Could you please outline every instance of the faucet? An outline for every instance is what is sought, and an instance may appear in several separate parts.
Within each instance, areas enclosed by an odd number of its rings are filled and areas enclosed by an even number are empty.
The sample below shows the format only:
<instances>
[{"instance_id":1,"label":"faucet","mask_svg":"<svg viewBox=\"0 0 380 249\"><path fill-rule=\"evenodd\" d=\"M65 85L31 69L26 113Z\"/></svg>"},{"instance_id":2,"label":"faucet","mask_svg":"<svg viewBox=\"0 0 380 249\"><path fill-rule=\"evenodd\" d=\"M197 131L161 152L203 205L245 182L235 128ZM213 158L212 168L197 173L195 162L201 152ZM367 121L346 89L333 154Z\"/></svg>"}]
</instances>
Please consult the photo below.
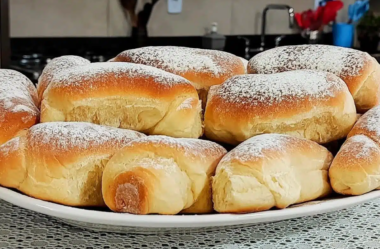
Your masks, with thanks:
<instances>
[{"instance_id":1,"label":"faucet","mask_svg":"<svg viewBox=\"0 0 380 249\"><path fill-rule=\"evenodd\" d=\"M265 47L265 43L266 25L266 19L267 13L270 9L287 10L289 17L289 27L291 30L294 26L294 9L291 7L287 5L273 4L268 4L263 11L262 17L261 30L261 41L260 48L252 50L250 51L255 52L264 51ZM280 41L283 37L280 36L280 38L276 39L276 46L278 46Z\"/></svg>"},{"instance_id":2,"label":"faucet","mask_svg":"<svg viewBox=\"0 0 380 249\"><path fill-rule=\"evenodd\" d=\"M244 57L249 59L250 57L250 53L253 52L261 52L265 50L265 44L266 22L266 18L268 10L272 9L287 10L289 17L289 27L291 30L294 26L294 9L291 7L287 5L273 4L268 4L263 11L262 19L261 34L261 40L260 47L258 48L250 48L250 40L245 37L243 37L239 36L238 39L241 39L245 41L245 53ZM275 38L275 46L278 47L280 43L285 36L281 35Z\"/></svg>"},{"instance_id":3,"label":"faucet","mask_svg":"<svg viewBox=\"0 0 380 249\"><path fill-rule=\"evenodd\" d=\"M238 39L244 40L245 45L245 49L244 52L245 50L244 58L248 60L250 59L250 40L248 38L240 36L238 36Z\"/></svg>"},{"instance_id":4,"label":"faucet","mask_svg":"<svg viewBox=\"0 0 380 249\"><path fill-rule=\"evenodd\" d=\"M286 37L283 35L281 35L275 38L275 47L277 47L281 44L279 43Z\"/></svg>"}]
</instances>

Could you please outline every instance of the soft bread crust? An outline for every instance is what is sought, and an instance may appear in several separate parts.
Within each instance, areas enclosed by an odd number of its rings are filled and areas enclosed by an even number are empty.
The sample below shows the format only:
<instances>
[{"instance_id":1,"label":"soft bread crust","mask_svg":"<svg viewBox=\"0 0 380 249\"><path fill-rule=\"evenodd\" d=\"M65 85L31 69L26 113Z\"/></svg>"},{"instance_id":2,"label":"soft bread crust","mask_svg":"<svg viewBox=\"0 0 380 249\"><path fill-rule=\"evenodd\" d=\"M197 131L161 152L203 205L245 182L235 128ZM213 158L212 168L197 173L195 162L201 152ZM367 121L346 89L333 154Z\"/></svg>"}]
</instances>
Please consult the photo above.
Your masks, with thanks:
<instances>
[{"instance_id":1,"label":"soft bread crust","mask_svg":"<svg viewBox=\"0 0 380 249\"><path fill-rule=\"evenodd\" d=\"M376 106L361 116L355 124L351 131L349 133L347 137L352 137L356 135L364 135L370 138L378 144L380 145L380 106Z\"/></svg>"},{"instance_id":2,"label":"soft bread crust","mask_svg":"<svg viewBox=\"0 0 380 249\"><path fill-rule=\"evenodd\" d=\"M74 67L83 65L90 64L90 61L84 58L78 56L72 55L67 55L63 56L57 57L53 59L46 65L41 74L38 80L37 88L38 98L40 103L42 101L42 97L44 92L50 83L51 79L57 74L58 74L67 69Z\"/></svg>"},{"instance_id":3,"label":"soft bread crust","mask_svg":"<svg viewBox=\"0 0 380 249\"><path fill-rule=\"evenodd\" d=\"M226 154L226 150L218 144L209 141L185 138L174 138L163 136L151 136L139 139L130 143L112 157L107 164L103 174L102 186L104 201L109 208L116 212L123 212L135 214L160 214L195 213L212 213L211 186L211 178L220 159Z\"/></svg>"},{"instance_id":4,"label":"soft bread crust","mask_svg":"<svg viewBox=\"0 0 380 249\"><path fill-rule=\"evenodd\" d=\"M348 138L334 159L329 173L332 186L335 192L346 195L359 195L364 194L380 187L380 106L376 106L361 116L353 128L348 135Z\"/></svg>"},{"instance_id":5,"label":"soft bread crust","mask_svg":"<svg viewBox=\"0 0 380 249\"><path fill-rule=\"evenodd\" d=\"M364 113L368 110L380 104L380 66L376 59L372 58L372 62L368 67L367 71L373 70L364 81L359 90L355 93L353 95L357 108L360 113ZM360 82L358 79L356 82Z\"/></svg>"},{"instance_id":6,"label":"soft bread crust","mask_svg":"<svg viewBox=\"0 0 380 249\"><path fill-rule=\"evenodd\" d=\"M11 139L21 130L29 128L38 122L39 118L39 111L37 107L38 99L36 89L31 81L27 77L16 71L7 69L0 69L0 145Z\"/></svg>"},{"instance_id":7,"label":"soft bread crust","mask_svg":"<svg viewBox=\"0 0 380 249\"><path fill-rule=\"evenodd\" d=\"M106 163L113 154L134 139L146 136L141 133L124 129L120 129L79 122L53 122L42 124L37 124L0 147L0 185L17 189L26 194L35 198L71 206L105 206L101 191L101 181L103 169Z\"/></svg>"},{"instance_id":8,"label":"soft bread crust","mask_svg":"<svg viewBox=\"0 0 380 249\"><path fill-rule=\"evenodd\" d=\"M301 138L305 138L320 143L327 143L345 137L351 129L356 120L356 113L354 101L344 82L336 76L330 73L305 70L294 71L267 75L243 75L233 77L221 85L211 87L205 113L205 135L212 140L232 144L237 144L244 141L253 136L265 133L276 133L292 135Z\"/></svg>"},{"instance_id":9,"label":"soft bread crust","mask_svg":"<svg viewBox=\"0 0 380 249\"><path fill-rule=\"evenodd\" d=\"M332 159L332 154L325 148L311 141L286 135L274 134L264 134L252 138L244 142L228 153L219 163L212 183L214 208L217 212L226 213L242 213L263 211L268 210L274 207L279 208L285 208L292 204L304 202L324 197L331 193L331 189L328 178L328 169Z\"/></svg>"},{"instance_id":10,"label":"soft bread crust","mask_svg":"<svg viewBox=\"0 0 380 249\"><path fill-rule=\"evenodd\" d=\"M248 64L248 73L255 74L269 74L287 71L307 69L330 72L341 78L347 85L354 98L358 112L363 113L376 105L380 104L380 70L378 62L371 56L368 53L352 49L326 45L299 45L295 46L284 46L268 50L253 57Z\"/></svg>"},{"instance_id":11,"label":"soft bread crust","mask_svg":"<svg viewBox=\"0 0 380 249\"><path fill-rule=\"evenodd\" d=\"M110 61L117 62L128 62L152 66L166 71L183 77L190 81L193 86L197 89L200 98L202 102L202 108L206 108L207 96L208 91L211 86L221 84L232 76L245 74L247 66L244 63L243 59L232 54L222 51L184 47L166 46L151 46L123 51Z\"/></svg>"},{"instance_id":12,"label":"soft bread crust","mask_svg":"<svg viewBox=\"0 0 380 249\"><path fill-rule=\"evenodd\" d=\"M378 144L368 137L363 135L356 135L347 139L334 159L329 170L329 175L332 187L335 192L345 195L361 195L380 188L380 148Z\"/></svg>"},{"instance_id":13,"label":"soft bread crust","mask_svg":"<svg viewBox=\"0 0 380 249\"><path fill-rule=\"evenodd\" d=\"M232 54L226 52L214 50L168 46L151 46L123 51L111 60L117 62L129 62L147 65L159 68L166 71L183 77L190 81L195 86L197 90L206 89L206 90L211 86L220 84L232 76L246 73L245 72L245 66L240 58Z\"/></svg>"},{"instance_id":14,"label":"soft bread crust","mask_svg":"<svg viewBox=\"0 0 380 249\"><path fill-rule=\"evenodd\" d=\"M71 68L55 76L44 94L41 109L41 122L66 121L80 121L139 131L149 134L169 135L175 137L186 137L199 138L203 133L201 114L201 104L196 89L184 78L149 66L118 62L93 63L88 65Z\"/></svg>"}]
</instances>

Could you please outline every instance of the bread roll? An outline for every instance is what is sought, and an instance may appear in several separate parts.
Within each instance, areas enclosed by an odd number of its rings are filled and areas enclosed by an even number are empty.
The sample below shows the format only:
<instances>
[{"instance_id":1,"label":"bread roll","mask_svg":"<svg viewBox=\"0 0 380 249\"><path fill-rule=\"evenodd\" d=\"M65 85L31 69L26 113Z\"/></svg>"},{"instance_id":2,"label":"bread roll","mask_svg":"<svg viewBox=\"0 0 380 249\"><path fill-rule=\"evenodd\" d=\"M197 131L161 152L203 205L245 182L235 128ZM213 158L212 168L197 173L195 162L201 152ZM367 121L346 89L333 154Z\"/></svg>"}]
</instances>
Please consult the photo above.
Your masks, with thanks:
<instances>
[{"instance_id":1,"label":"bread roll","mask_svg":"<svg viewBox=\"0 0 380 249\"><path fill-rule=\"evenodd\" d=\"M217 85L222 83L229 78L235 75L244 74L246 70L246 68L240 58L232 54L222 51L202 49L182 47L166 46L154 46L150 47L144 47L125 51L116 56L112 61L139 63L159 68L171 73L182 76L190 81L198 91L201 99L205 105L208 90L210 86Z\"/></svg>"},{"instance_id":2,"label":"bread roll","mask_svg":"<svg viewBox=\"0 0 380 249\"><path fill-rule=\"evenodd\" d=\"M376 106L361 116L356 123L348 135L348 137L351 137L357 135L364 135L370 138L380 145L380 106Z\"/></svg>"},{"instance_id":3,"label":"bread roll","mask_svg":"<svg viewBox=\"0 0 380 249\"><path fill-rule=\"evenodd\" d=\"M352 127L356 120L356 113L354 101L343 81L336 76L330 73L305 70L300 70L267 75L243 75L233 77L221 85L212 87L209 94L205 115L205 133L208 138L217 141L232 144L238 144L255 135L266 133L276 133L292 135L301 138L309 139L319 143L325 143L345 137Z\"/></svg>"},{"instance_id":4,"label":"bread roll","mask_svg":"<svg viewBox=\"0 0 380 249\"><path fill-rule=\"evenodd\" d=\"M153 67L129 63L115 62L106 62L102 63L93 63L85 66L73 67L55 76L44 94L41 109L41 122L64 121L81 121L122 128L130 129L150 134L168 135L175 137L186 137L197 138L201 136L203 132L201 117L201 105L195 88L184 78Z\"/></svg>"},{"instance_id":5,"label":"bread roll","mask_svg":"<svg viewBox=\"0 0 380 249\"><path fill-rule=\"evenodd\" d=\"M334 46L324 45L300 45L296 46L284 46L268 50L257 55L250 60L248 66L248 73L256 74L270 74L293 70L307 69L323 71L332 73L344 80L354 98L356 105L358 111L362 113L379 104L380 104L380 67L377 61L367 53L352 49Z\"/></svg>"},{"instance_id":6,"label":"bread roll","mask_svg":"<svg viewBox=\"0 0 380 249\"><path fill-rule=\"evenodd\" d=\"M348 138L334 159L329 172L332 186L335 192L346 195L359 195L364 194L380 187L380 106L377 106L365 113L357 122L348 135Z\"/></svg>"},{"instance_id":7,"label":"bread roll","mask_svg":"<svg viewBox=\"0 0 380 249\"><path fill-rule=\"evenodd\" d=\"M226 152L224 148L212 142L198 139L174 138L163 136L150 136L133 141L113 156L106 166L103 176L103 196L106 204L112 211L139 214L176 214L180 212L187 213L208 213L212 211L211 188L211 178L219 161Z\"/></svg>"},{"instance_id":8,"label":"bread roll","mask_svg":"<svg viewBox=\"0 0 380 249\"><path fill-rule=\"evenodd\" d=\"M103 169L112 154L133 140L144 136L143 134L133 131L78 122L54 122L34 125L18 137L12 139L0 147L0 185L17 189L30 196L44 200L72 206L104 206L101 190L101 181Z\"/></svg>"},{"instance_id":9,"label":"bread roll","mask_svg":"<svg viewBox=\"0 0 380 249\"><path fill-rule=\"evenodd\" d=\"M37 90L39 101L39 103L42 99L42 97L44 92L48 86L52 78L57 74L69 68L70 68L83 65L90 64L90 61L81 57L72 55L67 55L65 56L61 56L53 59L46 65L41 74L38 80Z\"/></svg>"},{"instance_id":10,"label":"bread roll","mask_svg":"<svg viewBox=\"0 0 380 249\"><path fill-rule=\"evenodd\" d=\"M0 145L14 137L19 131L30 127L37 123L39 118L39 111L37 107L38 101L36 89L32 82L27 77L16 71L7 69L0 69Z\"/></svg>"},{"instance_id":11,"label":"bread roll","mask_svg":"<svg viewBox=\"0 0 380 249\"><path fill-rule=\"evenodd\" d=\"M325 148L311 141L286 135L274 134L263 134L252 138L241 144L224 156L218 165L216 171L212 184L214 209L218 212L225 213L233 213L254 212L268 210L274 207L279 208L285 208L292 204L304 202L323 197L331 193L331 188L328 181L328 169L332 159L331 153Z\"/></svg>"},{"instance_id":12,"label":"bread roll","mask_svg":"<svg viewBox=\"0 0 380 249\"><path fill-rule=\"evenodd\" d=\"M329 174L331 180L331 184L335 192L345 195L359 195L367 193L375 189L380 189L380 146L367 136L361 135L356 135L347 139L334 159L330 169Z\"/></svg>"}]
</instances>

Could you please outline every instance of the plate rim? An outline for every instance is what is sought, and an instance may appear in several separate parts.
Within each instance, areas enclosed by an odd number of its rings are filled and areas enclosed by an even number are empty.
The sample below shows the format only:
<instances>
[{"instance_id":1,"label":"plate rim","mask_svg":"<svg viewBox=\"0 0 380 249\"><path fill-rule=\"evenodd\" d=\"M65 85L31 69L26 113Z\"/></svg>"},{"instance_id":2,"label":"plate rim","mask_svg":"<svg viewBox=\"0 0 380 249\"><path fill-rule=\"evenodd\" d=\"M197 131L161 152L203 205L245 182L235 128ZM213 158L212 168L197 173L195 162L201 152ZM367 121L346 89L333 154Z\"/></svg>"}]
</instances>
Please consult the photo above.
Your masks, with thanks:
<instances>
[{"instance_id":1,"label":"plate rim","mask_svg":"<svg viewBox=\"0 0 380 249\"><path fill-rule=\"evenodd\" d=\"M137 215L122 213L106 212L66 206L50 202L37 199L4 187L0 187L0 199L19 207L39 213L61 219L94 224L114 226L148 228L205 228L209 227L241 225L246 224L254 224L266 222L273 222L295 218L318 215L319 214L332 212L344 209L364 203L380 197L380 190L376 190L359 196L349 196L337 199L331 199L326 201L320 200L315 200L321 202L310 205L289 208L278 210L270 210L261 212L244 214L223 214L181 215Z\"/></svg>"}]
</instances>

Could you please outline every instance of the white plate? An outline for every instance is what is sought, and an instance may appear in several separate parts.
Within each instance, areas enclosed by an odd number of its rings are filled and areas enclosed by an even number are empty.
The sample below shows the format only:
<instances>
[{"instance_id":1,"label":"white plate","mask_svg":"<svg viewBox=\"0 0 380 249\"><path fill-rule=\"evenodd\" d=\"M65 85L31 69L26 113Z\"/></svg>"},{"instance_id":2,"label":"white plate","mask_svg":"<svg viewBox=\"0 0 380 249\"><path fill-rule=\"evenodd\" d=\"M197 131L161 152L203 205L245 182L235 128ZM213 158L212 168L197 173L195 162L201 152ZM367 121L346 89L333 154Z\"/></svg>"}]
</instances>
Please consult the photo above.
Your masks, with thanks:
<instances>
[{"instance_id":1,"label":"white plate","mask_svg":"<svg viewBox=\"0 0 380 249\"><path fill-rule=\"evenodd\" d=\"M177 233L192 230L196 231L213 230L238 226L246 226L259 223L271 222L331 212L351 207L361 203L367 202L373 199L380 197L380 190L374 191L361 196L335 198L309 202L304 204L296 205L286 209L278 210L273 210L249 214L219 214L197 215L174 215L170 216L158 215L136 215L116 213L105 211L100 211L69 207L40 200L32 198L15 191L6 188L0 187L0 198L17 206L53 217L72 225L92 230L99 231L130 233L142 233L173 232Z\"/></svg>"}]
</instances>

